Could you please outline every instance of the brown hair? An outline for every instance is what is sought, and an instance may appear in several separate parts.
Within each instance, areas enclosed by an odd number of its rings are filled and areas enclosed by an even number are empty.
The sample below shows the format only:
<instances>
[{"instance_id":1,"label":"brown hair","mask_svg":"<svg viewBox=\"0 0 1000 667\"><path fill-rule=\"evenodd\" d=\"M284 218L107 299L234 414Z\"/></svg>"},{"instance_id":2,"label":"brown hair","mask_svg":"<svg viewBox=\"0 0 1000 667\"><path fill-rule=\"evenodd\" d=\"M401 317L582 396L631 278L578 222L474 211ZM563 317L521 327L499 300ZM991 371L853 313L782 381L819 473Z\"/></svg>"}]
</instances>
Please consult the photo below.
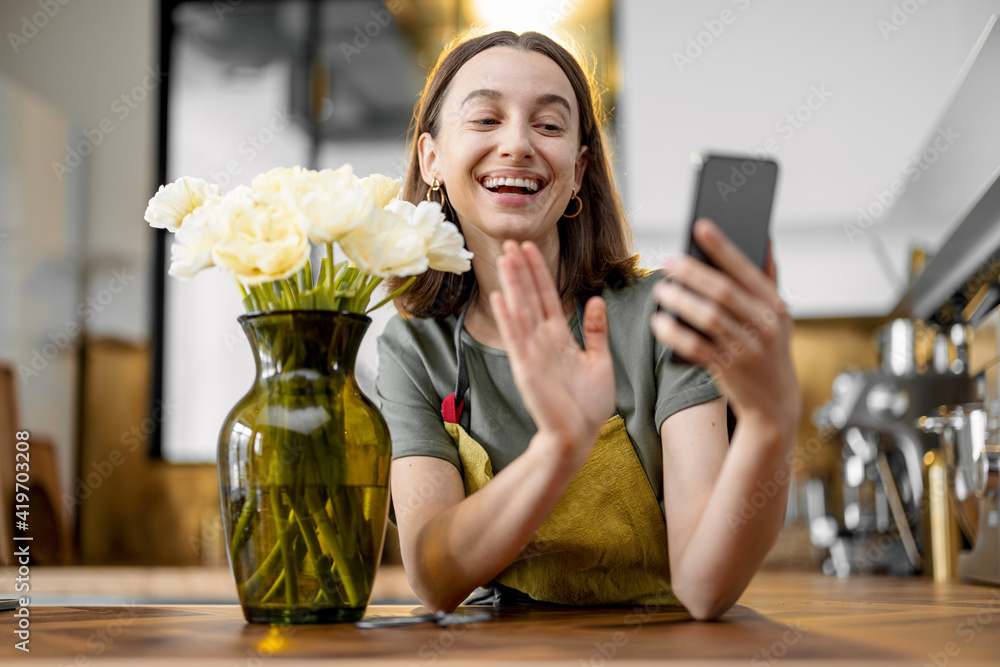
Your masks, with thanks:
<instances>
[{"instance_id":1,"label":"brown hair","mask_svg":"<svg viewBox=\"0 0 1000 667\"><path fill-rule=\"evenodd\" d=\"M560 259L556 280L561 299L599 293L608 277L614 275L616 282L638 276L638 256L631 252L631 234L613 175L602 124L604 112L592 78L570 52L549 37L536 32L526 32L519 35L509 31L499 31L475 37L459 36L445 49L428 78L415 110L410 130L410 160L403 197L414 204L426 198L429 188L421 177L416 140L425 132L437 137L441 109L451 81L463 65L476 55L490 48L501 46L540 53L552 59L565 73L574 91L580 111L580 142L589 147L588 161L579 195L583 205L580 215L559 225ZM470 296L475 282L473 270L460 275L430 269L417 277L412 286L393 301L403 316L442 317L458 313ZM393 277L386 280L386 289L391 293L402 286L406 279ZM444 210L446 217L461 229L461 224L454 209L447 203Z\"/></svg>"}]
</instances>

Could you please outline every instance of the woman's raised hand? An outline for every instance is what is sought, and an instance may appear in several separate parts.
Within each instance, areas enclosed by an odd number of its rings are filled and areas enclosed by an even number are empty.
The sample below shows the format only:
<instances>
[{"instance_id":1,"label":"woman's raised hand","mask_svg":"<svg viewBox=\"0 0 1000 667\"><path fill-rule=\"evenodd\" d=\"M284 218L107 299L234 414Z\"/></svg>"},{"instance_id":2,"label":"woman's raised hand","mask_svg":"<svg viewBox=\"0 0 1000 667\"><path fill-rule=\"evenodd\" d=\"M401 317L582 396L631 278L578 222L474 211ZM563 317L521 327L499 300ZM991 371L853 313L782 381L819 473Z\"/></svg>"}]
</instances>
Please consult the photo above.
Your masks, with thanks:
<instances>
[{"instance_id":1,"label":"woman's raised hand","mask_svg":"<svg viewBox=\"0 0 1000 667\"><path fill-rule=\"evenodd\" d=\"M490 295L490 304L509 357L514 379L527 409L541 435L577 466L582 465L596 441L602 425L614 412L615 383L613 366L608 344L608 326L606 304L600 297L593 297L586 303L583 326L586 348L581 350L568 326L561 300L541 254L535 244L506 241L498 264L501 290Z\"/></svg>"},{"instance_id":2,"label":"woman's raised hand","mask_svg":"<svg viewBox=\"0 0 1000 667\"><path fill-rule=\"evenodd\" d=\"M693 230L698 246L719 269L713 268L689 256L672 258L665 263L665 269L677 282L660 281L654 288L654 295L661 305L705 334L707 339L663 313L654 314L652 321L654 335L665 345L672 347L683 357L706 368L727 397L736 414L770 427L780 427L784 435L797 428L801 407L801 396L791 357L790 342L792 323L785 304L778 294L776 268L769 249L765 268L763 272L709 220L699 220Z\"/></svg>"}]
</instances>

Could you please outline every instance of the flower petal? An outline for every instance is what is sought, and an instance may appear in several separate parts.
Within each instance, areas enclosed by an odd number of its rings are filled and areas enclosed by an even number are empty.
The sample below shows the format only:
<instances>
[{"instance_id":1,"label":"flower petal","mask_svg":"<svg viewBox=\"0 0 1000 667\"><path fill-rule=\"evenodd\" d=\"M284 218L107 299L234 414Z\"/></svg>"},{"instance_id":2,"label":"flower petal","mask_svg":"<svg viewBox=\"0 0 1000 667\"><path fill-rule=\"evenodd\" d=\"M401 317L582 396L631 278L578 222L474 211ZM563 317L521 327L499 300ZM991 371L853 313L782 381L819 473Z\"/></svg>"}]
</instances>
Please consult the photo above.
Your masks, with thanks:
<instances>
[{"instance_id":1,"label":"flower petal","mask_svg":"<svg viewBox=\"0 0 1000 667\"><path fill-rule=\"evenodd\" d=\"M182 177L172 183L160 186L156 194L149 201L144 218L153 228L164 228L171 232L176 232L181 226L186 216L204 203L208 198L222 194L219 186L198 178Z\"/></svg>"}]
</instances>

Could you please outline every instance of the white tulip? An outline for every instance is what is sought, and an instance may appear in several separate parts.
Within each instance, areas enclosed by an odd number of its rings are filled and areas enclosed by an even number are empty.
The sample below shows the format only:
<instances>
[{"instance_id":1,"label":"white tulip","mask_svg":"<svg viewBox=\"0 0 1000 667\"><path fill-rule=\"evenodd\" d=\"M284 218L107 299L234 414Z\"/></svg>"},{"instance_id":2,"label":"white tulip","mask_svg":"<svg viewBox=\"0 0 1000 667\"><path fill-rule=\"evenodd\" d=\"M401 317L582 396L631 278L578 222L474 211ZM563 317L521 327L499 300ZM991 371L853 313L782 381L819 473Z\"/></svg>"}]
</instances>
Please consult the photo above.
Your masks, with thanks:
<instances>
[{"instance_id":1,"label":"white tulip","mask_svg":"<svg viewBox=\"0 0 1000 667\"><path fill-rule=\"evenodd\" d=\"M171 263L168 273L181 279L189 279L202 270L213 266L212 249L222 238L223 230L219 218L222 200L218 195L207 199L204 204L193 211L185 218L181 227L176 233L171 248Z\"/></svg>"},{"instance_id":2,"label":"white tulip","mask_svg":"<svg viewBox=\"0 0 1000 667\"><path fill-rule=\"evenodd\" d=\"M305 170L300 166L296 166L291 168L277 167L270 170L257 176L252 180L251 184L252 190L261 191L280 192L288 183L302 177L309 170Z\"/></svg>"},{"instance_id":3,"label":"white tulip","mask_svg":"<svg viewBox=\"0 0 1000 667\"><path fill-rule=\"evenodd\" d=\"M309 239L314 243L323 244L336 242L352 230L368 223L377 213L377 209L369 192L361 186L348 165L343 169L314 172L315 177L298 179L287 188L283 194L291 205L296 206L303 214L306 221Z\"/></svg>"},{"instance_id":4,"label":"white tulip","mask_svg":"<svg viewBox=\"0 0 1000 667\"><path fill-rule=\"evenodd\" d=\"M419 229L419 234L427 234L427 252L429 267L436 270L459 273L470 270L473 254L464 248L464 240L456 225L445 220L445 216L438 202L421 201L418 205L402 200L395 200L386 208L404 216L412 224Z\"/></svg>"},{"instance_id":5,"label":"white tulip","mask_svg":"<svg viewBox=\"0 0 1000 667\"><path fill-rule=\"evenodd\" d=\"M359 180L361 187L369 193L375 206L379 208L383 208L399 196L402 188L402 179L394 179L381 174L373 174L368 177Z\"/></svg>"},{"instance_id":6,"label":"white tulip","mask_svg":"<svg viewBox=\"0 0 1000 667\"><path fill-rule=\"evenodd\" d=\"M186 216L204 203L208 198L222 194L219 186L198 178L182 177L172 183L160 186L157 192L149 201L144 218L152 227L166 229L171 232L176 232L181 226Z\"/></svg>"},{"instance_id":7,"label":"white tulip","mask_svg":"<svg viewBox=\"0 0 1000 667\"><path fill-rule=\"evenodd\" d=\"M465 240L454 223L444 221L436 227L434 235L428 244L428 256L429 268L442 271L460 274L470 270L473 253L464 248Z\"/></svg>"},{"instance_id":8,"label":"white tulip","mask_svg":"<svg viewBox=\"0 0 1000 667\"><path fill-rule=\"evenodd\" d=\"M222 200L219 216L221 239L212 249L212 258L215 264L227 269L248 286L288 278L301 269L309 259L310 246L301 214L296 208L287 205L282 197L263 191L254 191L242 186L227 194Z\"/></svg>"},{"instance_id":9,"label":"white tulip","mask_svg":"<svg viewBox=\"0 0 1000 667\"><path fill-rule=\"evenodd\" d=\"M380 277L417 275L428 269L427 248L428 242L433 233L433 228L426 229L412 223L404 216L387 207L377 212L370 222L352 231L340 240L340 244L348 258L363 271Z\"/></svg>"}]
</instances>

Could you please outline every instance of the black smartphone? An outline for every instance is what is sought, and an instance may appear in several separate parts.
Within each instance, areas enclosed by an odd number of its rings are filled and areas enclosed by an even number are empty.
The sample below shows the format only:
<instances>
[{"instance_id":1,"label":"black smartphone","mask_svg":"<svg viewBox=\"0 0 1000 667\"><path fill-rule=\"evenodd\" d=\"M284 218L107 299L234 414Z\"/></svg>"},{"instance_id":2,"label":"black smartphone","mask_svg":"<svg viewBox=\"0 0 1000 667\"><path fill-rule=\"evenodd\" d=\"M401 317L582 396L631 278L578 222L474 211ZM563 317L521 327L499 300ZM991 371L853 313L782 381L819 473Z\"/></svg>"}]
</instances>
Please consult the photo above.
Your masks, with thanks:
<instances>
[{"instance_id":1,"label":"black smartphone","mask_svg":"<svg viewBox=\"0 0 1000 667\"><path fill-rule=\"evenodd\" d=\"M749 157L710 154L696 158L695 163L698 174L688 239L687 253L709 265L715 266L699 249L693 237L694 222L707 217L759 267L763 269L767 254L769 224L778 174L778 165L774 160ZM670 360L675 363L689 363L673 352ZM679 317L679 322L704 335Z\"/></svg>"}]
</instances>

